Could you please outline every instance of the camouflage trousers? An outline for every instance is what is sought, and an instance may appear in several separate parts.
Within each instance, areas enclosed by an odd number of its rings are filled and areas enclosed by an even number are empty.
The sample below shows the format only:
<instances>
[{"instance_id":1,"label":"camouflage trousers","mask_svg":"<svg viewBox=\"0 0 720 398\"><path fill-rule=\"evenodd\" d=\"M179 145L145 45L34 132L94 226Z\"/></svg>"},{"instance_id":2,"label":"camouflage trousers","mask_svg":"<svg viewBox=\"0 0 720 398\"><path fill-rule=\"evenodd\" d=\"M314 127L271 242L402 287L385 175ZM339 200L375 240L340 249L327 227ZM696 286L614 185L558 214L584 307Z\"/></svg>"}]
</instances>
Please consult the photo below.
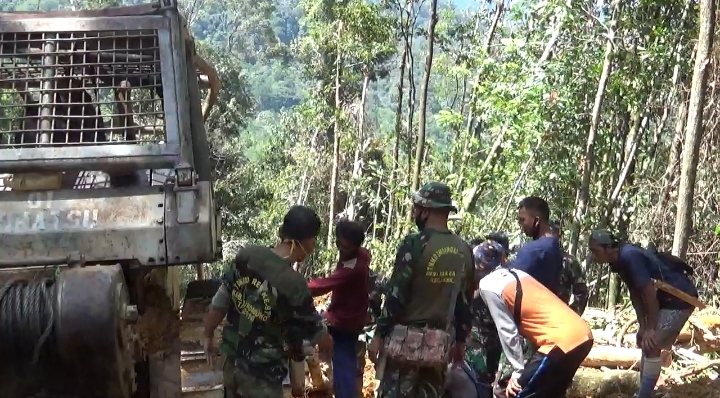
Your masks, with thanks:
<instances>
[{"instance_id":1,"label":"camouflage trousers","mask_svg":"<svg viewBox=\"0 0 720 398\"><path fill-rule=\"evenodd\" d=\"M504 351L501 355L497 374L496 379L496 384L502 384L504 387L512 374L513 370L511 365L508 360ZM524 361L527 362L531 358L535 351L535 349L525 338L521 339L521 344L523 349L524 357Z\"/></svg>"},{"instance_id":2,"label":"camouflage trousers","mask_svg":"<svg viewBox=\"0 0 720 398\"><path fill-rule=\"evenodd\" d=\"M283 397L283 391L282 382L274 383L268 380L261 379L253 376L236 368L233 360L226 358L223 368L223 382L226 398L276 398Z\"/></svg>"},{"instance_id":3,"label":"camouflage trousers","mask_svg":"<svg viewBox=\"0 0 720 398\"><path fill-rule=\"evenodd\" d=\"M409 366L392 361L388 359L378 388L376 392L376 398L442 398L444 391L447 368L440 368L421 368Z\"/></svg>"}]
</instances>

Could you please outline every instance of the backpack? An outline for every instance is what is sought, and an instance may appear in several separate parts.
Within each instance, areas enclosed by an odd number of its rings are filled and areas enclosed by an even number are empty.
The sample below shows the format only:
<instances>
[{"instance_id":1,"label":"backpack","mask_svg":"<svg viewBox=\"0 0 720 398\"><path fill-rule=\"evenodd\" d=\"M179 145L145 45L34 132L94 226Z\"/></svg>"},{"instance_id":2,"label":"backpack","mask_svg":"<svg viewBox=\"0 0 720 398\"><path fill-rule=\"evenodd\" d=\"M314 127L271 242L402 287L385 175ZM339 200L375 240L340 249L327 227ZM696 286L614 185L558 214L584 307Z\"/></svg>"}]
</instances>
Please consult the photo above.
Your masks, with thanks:
<instances>
[{"instance_id":1,"label":"backpack","mask_svg":"<svg viewBox=\"0 0 720 398\"><path fill-rule=\"evenodd\" d=\"M678 272L684 274L689 277L694 276L694 269L691 267L684 261L670 252L666 251L658 251L654 244L650 243L646 249L644 249L646 253L650 254L651 259L654 257L658 259L669 268Z\"/></svg>"}]
</instances>

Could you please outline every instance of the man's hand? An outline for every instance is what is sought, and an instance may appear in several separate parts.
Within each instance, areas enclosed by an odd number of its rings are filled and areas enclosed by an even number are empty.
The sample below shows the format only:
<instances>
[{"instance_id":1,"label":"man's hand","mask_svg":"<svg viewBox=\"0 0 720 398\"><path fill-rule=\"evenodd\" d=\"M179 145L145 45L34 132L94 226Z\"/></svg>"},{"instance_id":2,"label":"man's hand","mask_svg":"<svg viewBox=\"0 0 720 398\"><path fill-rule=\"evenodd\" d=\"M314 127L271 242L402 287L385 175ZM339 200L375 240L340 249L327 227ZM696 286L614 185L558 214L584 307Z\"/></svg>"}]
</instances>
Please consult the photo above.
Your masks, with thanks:
<instances>
[{"instance_id":1,"label":"man's hand","mask_svg":"<svg viewBox=\"0 0 720 398\"><path fill-rule=\"evenodd\" d=\"M214 337L206 338L204 342L204 350L206 357L207 362L210 367L214 369L215 362L217 357L218 351L216 346Z\"/></svg>"},{"instance_id":2,"label":"man's hand","mask_svg":"<svg viewBox=\"0 0 720 398\"><path fill-rule=\"evenodd\" d=\"M374 363L378 363L377 362L382 346L382 339L377 335L375 335L367 349L369 359Z\"/></svg>"},{"instance_id":3,"label":"man's hand","mask_svg":"<svg viewBox=\"0 0 720 398\"><path fill-rule=\"evenodd\" d=\"M646 329L648 330L645 330L642 336L642 344L641 348L645 351L648 352L654 350L656 346L655 337L655 330L651 329Z\"/></svg>"},{"instance_id":4,"label":"man's hand","mask_svg":"<svg viewBox=\"0 0 720 398\"><path fill-rule=\"evenodd\" d=\"M506 389L506 393L507 397L515 396L516 395L520 392L522 388L518 382L518 378L513 376L508 381L508 383Z\"/></svg>"},{"instance_id":5,"label":"man's hand","mask_svg":"<svg viewBox=\"0 0 720 398\"><path fill-rule=\"evenodd\" d=\"M462 365L464 361L465 343L456 342L450 349L450 358L453 368L455 368Z\"/></svg>"},{"instance_id":6,"label":"man's hand","mask_svg":"<svg viewBox=\"0 0 720 398\"><path fill-rule=\"evenodd\" d=\"M645 328L641 326L640 326L636 334L636 344L637 348L642 348L642 342L643 336L645 332Z\"/></svg>"}]
</instances>

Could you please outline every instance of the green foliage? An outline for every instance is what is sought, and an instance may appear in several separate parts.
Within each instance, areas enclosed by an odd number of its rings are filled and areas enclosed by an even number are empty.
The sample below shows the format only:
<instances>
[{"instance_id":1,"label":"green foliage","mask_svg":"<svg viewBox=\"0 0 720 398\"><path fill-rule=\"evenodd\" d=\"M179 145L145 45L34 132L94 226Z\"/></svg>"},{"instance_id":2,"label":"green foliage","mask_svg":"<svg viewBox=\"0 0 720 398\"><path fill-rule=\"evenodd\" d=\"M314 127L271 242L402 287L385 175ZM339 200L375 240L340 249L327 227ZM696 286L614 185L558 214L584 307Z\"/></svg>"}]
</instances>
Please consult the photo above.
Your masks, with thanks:
<instances>
[{"instance_id":1,"label":"green foliage","mask_svg":"<svg viewBox=\"0 0 720 398\"><path fill-rule=\"evenodd\" d=\"M559 0L531 1L508 1L492 37L488 38L498 2L479 2L469 10L462 1L441 2L427 108L428 131L421 180L441 179L451 185L463 212L450 227L468 239L497 229L519 236L514 220L517 200L532 193L549 199L554 217L563 220L567 237L575 213L599 83L610 29L614 32L610 75L598 115L587 210L577 221L580 234L578 256L585 259L584 241L588 230L606 224L635 240L650 239L670 247L677 191L678 162L670 163L678 113L692 74L693 47L697 34L697 9L680 0L638 0L624 5L618 14L612 11L613 2L593 4ZM202 54L216 66L224 84L221 96L208 122L215 170L216 197L223 211L225 242L274 242L284 213L293 203L315 207L324 224L321 238L327 231L334 134L340 134L339 177L334 206L344 217L350 213L366 226L375 269L390 271L399 239L409 230L407 197L411 179L419 117L418 101L428 44L425 34L429 16L428 1L294 0L247 2L200 0L181 2ZM720 163L715 135L705 139L698 172L704 207L695 210L694 252L704 252L719 241L717 189L712 176ZM2 10L39 10L102 6L99 0L55 1L3 0ZM329 269L336 259L335 248L318 239L317 250L304 269L309 275ZM604 269L586 263L589 280L600 278L591 300L598 304L605 301ZM411 46L403 77L399 74L407 32ZM689 260L708 276L706 256ZM336 75L340 82L340 107L335 107ZM633 137L637 137L638 149L630 158ZM371 83L363 94L363 83L366 75Z\"/></svg>"}]
</instances>

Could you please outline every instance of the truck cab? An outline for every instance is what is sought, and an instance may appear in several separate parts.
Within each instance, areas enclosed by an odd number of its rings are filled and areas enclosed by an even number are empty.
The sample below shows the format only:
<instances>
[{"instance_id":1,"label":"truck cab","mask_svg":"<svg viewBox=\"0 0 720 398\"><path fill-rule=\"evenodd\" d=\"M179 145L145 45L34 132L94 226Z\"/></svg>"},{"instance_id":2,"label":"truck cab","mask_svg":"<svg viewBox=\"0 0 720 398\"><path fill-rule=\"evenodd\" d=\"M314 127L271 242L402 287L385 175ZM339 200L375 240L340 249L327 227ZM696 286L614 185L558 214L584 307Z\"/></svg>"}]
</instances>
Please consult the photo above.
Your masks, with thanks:
<instances>
[{"instance_id":1,"label":"truck cab","mask_svg":"<svg viewBox=\"0 0 720 398\"><path fill-rule=\"evenodd\" d=\"M179 328L174 325L180 307L178 265L211 263L220 257L220 215L214 199L210 157L205 122L221 87L215 69L196 53L194 41L175 0L161 0L153 3L97 10L35 13L0 13L0 252L0 297L0 317L16 317L21 324L48 324L54 338L46 348L53 355L55 376L35 387L37 380L11 382L0 376L0 390L10 391L8 398L25 398L36 389L49 396L141 398L180 397L180 353ZM165 320L169 335L158 338L148 331L151 316ZM34 309L44 299L54 316L38 319ZM21 344L15 331L0 328L5 344ZM16 313L3 304L20 301ZM93 356L104 356L102 365ZM157 288L166 296L158 299Z\"/></svg>"}]
</instances>

